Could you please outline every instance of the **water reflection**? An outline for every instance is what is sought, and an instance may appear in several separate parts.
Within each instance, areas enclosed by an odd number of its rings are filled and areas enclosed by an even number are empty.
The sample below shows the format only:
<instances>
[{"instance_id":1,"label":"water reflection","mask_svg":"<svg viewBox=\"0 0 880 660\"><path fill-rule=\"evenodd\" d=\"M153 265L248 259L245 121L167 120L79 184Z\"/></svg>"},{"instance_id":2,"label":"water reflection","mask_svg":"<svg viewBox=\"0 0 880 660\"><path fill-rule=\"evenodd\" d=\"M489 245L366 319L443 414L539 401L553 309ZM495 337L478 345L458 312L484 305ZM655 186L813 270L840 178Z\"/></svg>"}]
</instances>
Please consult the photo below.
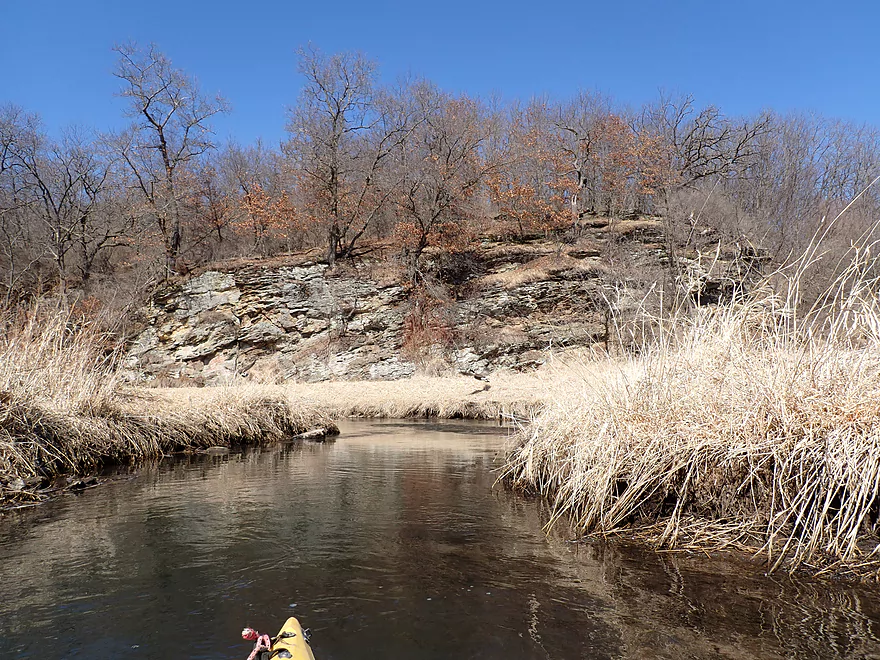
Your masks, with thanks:
<instances>
[{"instance_id":1,"label":"water reflection","mask_svg":"<svg viewBox=\"0 0 880 660\"><path fill-rule=\"evenodd\" d=\"M245 623L272 632L292 611L313 629L317 658L486 658L879 657L876 630L880 601L870 589L765 576L749 563L654 553L625 545L572 545L562 533L544 536L542 506L493 488L493 459L505 439L496 426L465 423L360 423L347 424L336 445L305 444L167 462L127 479L0 521L0 658L244 658L250 649L236 637Z\"/></svg>"}]
</instances>

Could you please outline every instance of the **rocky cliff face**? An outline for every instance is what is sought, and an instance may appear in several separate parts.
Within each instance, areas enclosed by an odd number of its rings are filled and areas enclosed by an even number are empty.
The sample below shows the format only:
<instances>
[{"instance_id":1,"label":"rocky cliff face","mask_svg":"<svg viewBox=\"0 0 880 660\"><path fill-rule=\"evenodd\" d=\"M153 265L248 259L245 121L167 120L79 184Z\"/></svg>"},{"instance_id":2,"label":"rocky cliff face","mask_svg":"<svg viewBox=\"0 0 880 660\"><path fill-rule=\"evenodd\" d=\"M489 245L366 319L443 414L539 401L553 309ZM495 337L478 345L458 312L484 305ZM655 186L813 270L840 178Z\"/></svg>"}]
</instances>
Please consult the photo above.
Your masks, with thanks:
<instances>
[{"instance_id":1,"label":"rocky cliff face","mask_svg":"<svg viewBox=\"0 0 880 660\"><path fill-rule=\"evenodd\" d=\"M569 246L540 240L516 245L486 241L459 264L429 263L447 282L433 309L435 334L415 337L412 328L420 326L419 309L397 270L378 259L332 269L301 256L216 265L187 279L169 284L155 296L146 312L148 325L130 346L129 363L132 373L147 379L176 379L195 384L218 384L239 376L261 381L349 379L395 379L412 375L420 367L481 376L498 368L527 369L541 364L551 352L605 341L610 313L619 313L655 282L665 255L660 221L643 221L595 226L590 235Z\"/></svg>"},{"instance_id":2,"label":"rocky cliff face","mask_svg":"<svg viewBox=\"0 0 880 660\"><path fill-rule=\"evenodd\" d=\"M331 378L395 378L413 374L416 365L400 358L405 290L400 284L382 284L364 277L328 277L326 266L318 264L295 266L263 266L252 264L230 270L210 270L167 288L154 298L149 314L150 326L140 334L129 351L131 365L151 377L185 378L210 384L249 374L270 380L292 378L315 381Z\"/></svg>"}]
</instances>

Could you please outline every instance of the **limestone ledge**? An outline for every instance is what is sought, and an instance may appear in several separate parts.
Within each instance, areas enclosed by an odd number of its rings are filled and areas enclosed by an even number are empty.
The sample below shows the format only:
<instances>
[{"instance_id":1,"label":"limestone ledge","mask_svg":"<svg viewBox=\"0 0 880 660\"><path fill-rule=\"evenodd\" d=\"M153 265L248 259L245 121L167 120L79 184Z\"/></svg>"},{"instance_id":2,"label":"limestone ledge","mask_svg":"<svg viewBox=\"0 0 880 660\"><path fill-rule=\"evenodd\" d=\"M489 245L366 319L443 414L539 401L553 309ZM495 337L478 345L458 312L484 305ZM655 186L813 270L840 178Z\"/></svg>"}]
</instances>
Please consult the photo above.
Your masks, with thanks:
<instances>
[{"instance_id":1,"label":"limestone ledge","mask_svg":"<svg viewBox=\"0 0 880 660\"><path fill-rule=\"evenodd\" d=\"M325 265L264 268L253 264L230 272L209 270L157 293L147 311L148 325L129 346L127 363L131 375L140 379L181 379L214 386L240 376L271 382L293 379L310 382L332 379L397 379L410 376L431 356L432 368L479 376L499 368L528 369L540 364L547 350L600 342L604 328L594 300L584 292L591 285L582 279L526 283L512 288L493 282L450 304L454 333L452 341L416 357L404 354L404 319L410 309L404 285L379 281L363 273L331 274Z\"/></svg>"},{"instance_id":2,"label":"limestone ledge","mask_svg":"<svg viewBox=\"0 0 880 660\"><path fill-rule=\"evenodd\" d=\"M446 327L435 345L423 338L417 354L404 349L405 319L413 312L401 270L381 259L329 269L327 265L293 258L229 263L166 286L154 296L146 312L147 326L129 346L128 372L134 380L177 379L182 382L215 385L243 377L262 382L344 380L393 380L424 372L482 376L501 368L522 371L536 368L553 353L606 341L608 305L614 304L616 314L625 316L656 283L670 263L657 219L598 224L571 246L544 240L515 243L486 241L451 273L441 316ZM728 264L749 266L760 257L719 259L719 252L707 238L707 254L679 255L679 286L698 301L709 303L748 277ZM443 264L434 263L435 272L443 273Z\"/></svg>"}]
</instances>

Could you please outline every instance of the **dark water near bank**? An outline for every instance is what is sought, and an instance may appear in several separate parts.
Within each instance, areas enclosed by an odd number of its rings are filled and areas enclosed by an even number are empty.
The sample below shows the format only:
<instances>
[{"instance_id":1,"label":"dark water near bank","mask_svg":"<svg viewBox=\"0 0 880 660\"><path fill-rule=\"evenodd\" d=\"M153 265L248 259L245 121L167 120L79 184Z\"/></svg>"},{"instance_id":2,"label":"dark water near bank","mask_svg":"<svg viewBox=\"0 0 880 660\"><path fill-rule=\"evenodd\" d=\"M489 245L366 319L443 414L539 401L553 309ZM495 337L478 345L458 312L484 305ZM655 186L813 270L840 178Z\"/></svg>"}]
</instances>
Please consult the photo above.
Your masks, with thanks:
<instances>
[{"instance_id":1,"label":"dark water near bank","mask_svg":"<svg viewBox=\"0 0 880 660\"><path fill-rule=\"evenodd\" d=\"M765 576L748 562L722 561L606 545L577 546L560 534L544 536L542 506L494 488L493 459L503 439L497 428L464 423L374 423L347 424L337 444L300 444L229 455L170 461L85 493L0 519L0 658L245 659L251 646L238 638L244 624L272 634L291 613L313 629L313 646L318 660L370 658L880 658L880 593L874 588Z\"/></svg>"}]
</instances>

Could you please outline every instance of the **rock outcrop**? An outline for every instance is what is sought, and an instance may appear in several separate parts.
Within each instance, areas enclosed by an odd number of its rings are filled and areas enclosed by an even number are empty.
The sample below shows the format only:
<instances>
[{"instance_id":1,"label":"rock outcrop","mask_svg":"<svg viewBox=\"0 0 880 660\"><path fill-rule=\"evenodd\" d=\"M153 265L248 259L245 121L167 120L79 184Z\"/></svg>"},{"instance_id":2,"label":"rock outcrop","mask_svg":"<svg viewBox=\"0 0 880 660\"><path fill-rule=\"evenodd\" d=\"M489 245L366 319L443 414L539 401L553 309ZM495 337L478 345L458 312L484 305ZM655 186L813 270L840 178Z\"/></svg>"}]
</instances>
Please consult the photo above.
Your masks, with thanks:
<instances>
[{"instance_id":1,"label":"rock outcrop","mask_svg":"<svg viewBox=\"0 0 880 660\"><path fill-rule=\"evenodd\" d=\"M598 224L573 245L541 240L519 243L485 241L460 263L443 263L442 255L428 256L428 265L445 281L437 315L443 331L436 336L412 337L413 316L420 313L399 269L377 259L331 268L301 256L221 264L167 285L154 296L146 313L148 325L132 343L128 355L131 373L146 379L174 379L195 384L218 384L240 376L261 381L349 379L396 379L412 375L419 367L481 376L498 368L527 369L540 365L551 352L606 341L611 316L624 314L660 276L666 256L661 224L657 219ZM716 285L710 276L704 279L708 288Z\"/></svg>"},{"instance_id":2,"label":"rock outcrop","mask_svg":"<svg viewBox=\"0 0 880 660\"><path fill-rule=\"evenodd\" d=\"M169 286L154 297L149 313L149 327L140 334L129 350L130 366L152 377L161 376L214 384L236 376L251 375L270 380L288 379L319 380L337 377L377 379L402 377L414 373L415 364L401 359L403 307L407 294L400 284L382 284L366 278L328 276L325 264L272 267L255 263L231 270L208 270L184 282Z\"/></svg>"}]
</instances>

